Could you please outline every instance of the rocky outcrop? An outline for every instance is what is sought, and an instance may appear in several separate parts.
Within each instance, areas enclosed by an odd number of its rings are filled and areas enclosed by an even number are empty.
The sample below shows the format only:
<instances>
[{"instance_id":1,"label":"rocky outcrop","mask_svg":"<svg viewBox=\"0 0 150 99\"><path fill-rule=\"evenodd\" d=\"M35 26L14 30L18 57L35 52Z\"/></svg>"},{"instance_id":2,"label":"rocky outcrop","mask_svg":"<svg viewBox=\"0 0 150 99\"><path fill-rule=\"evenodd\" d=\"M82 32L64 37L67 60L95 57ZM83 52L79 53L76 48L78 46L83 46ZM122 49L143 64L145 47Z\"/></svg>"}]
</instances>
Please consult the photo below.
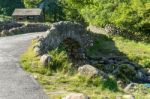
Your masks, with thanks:
<instances>
[{"instance_id":1,"label":"rocky outcrop","mask_svg":"<svg viewBox=\"0 0 150 99\"><path fill-rule=\"evenodd\" d=\"M125 57L121 56L109 56L101 57L103 56L99 57L98 56L96 57L88 57L89 63L90 64L97 67L102 71L103 71L107 74L109 74L113 75L117 78L119 79L123 79L129 83L130 81L137 82L145 82L149 83L150 81L149 77L149 73L138 64L131 61Z\"/></svg>"}]
</instances>

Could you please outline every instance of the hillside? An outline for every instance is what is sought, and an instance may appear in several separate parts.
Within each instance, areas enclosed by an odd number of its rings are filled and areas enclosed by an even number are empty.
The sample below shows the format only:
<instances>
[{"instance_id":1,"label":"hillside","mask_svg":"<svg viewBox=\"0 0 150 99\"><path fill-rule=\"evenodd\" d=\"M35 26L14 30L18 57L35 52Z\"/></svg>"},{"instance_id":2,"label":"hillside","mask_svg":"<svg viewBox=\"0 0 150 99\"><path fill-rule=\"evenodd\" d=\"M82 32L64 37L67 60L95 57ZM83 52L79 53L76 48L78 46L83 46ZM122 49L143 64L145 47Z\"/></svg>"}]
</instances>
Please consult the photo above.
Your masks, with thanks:
<instances>
[{"instance_id":1,"label":"hillside","mask_svg":"<svg viewBox=\"0 0 150 99\"><path fill-rule=\"evenodd\" d=\"M46 64L41 63L41 59L43 59L47 54L37 57L35 51L37 45L39 46L38 41L34 40L28 50L22 55L21 60L24 69L32 73L37 80L42 84L46 92L51 98L58 99L70 93L83 93L87 95L92 99L101 99L105 98L116 99L116 97L124 97L124 95L133 95L137 98L134 99L145 99L149 98L149 93L148 95L149 89L146 83L150 82L149 78L149 74L150 56L149 58L150 52L150 45L146 43L142 42L138 42L131 40L126 39L120 36L111 36L107 34L101 33L92 33L91 38L92 37L94 41L92 46L87 48L85 53L80 52L80 54L86 54L86 58L80 58L80 59L70 56L70 53L74 53L67 50L77 47L76 43L71 40L63 42L55 49L49 50L48 54L50 58L50 63ZM80 75L79 68L83 66L89 66L83 64L89 64L101 71L100 76L93 77L89 77L88 74L84 75L85 74ZM132 83L132 87L126 88ZM53 38L55 38L56 32L54 32L55 34ZM88 69L85 69L85 72L88 71ZM59 26L62 23L58 23ZM54 26L58 27L56 24ZM60 30L56 30L57 32ZM78 55L77 53L74 55ZM39 44L42 45L42 43ZM53 32L53 27L52 30ZM123 99L125 98L120 98Z\"/></svg>"},{"instance_id":2,"label":"hillside","mask_svg":"<svg viewBox=\"0 0 150 99\"><path fill-rule=\"evenodd\" d=\"M35 79L42 87L44 91L49 97L51 99L150 99L150 27L150 0L76 0L6 0L4 1L0 0L0 40L7 39L6 35L21 41L14 35L19 35L18 37L25 37L24 34L32 32L36 33L41 32L41 36L34 38L28 48L19 58L22 69L32 76L27 79ZM26 15L23 15L11 17L12 14L15 8L24 8L26 11ZM21 52L22 47L27 46L26 44L21 46L27 40L23 39L19 44ZM38 8L39 12L37 15L33 15L32 8ZM8 47L12 47L9 45L0 45L1 47L0 51ZM20 81L14 80L19 84L24 83ZM20 87L16 86L17 94ZM41 17L41 21L34 20ZM10 44L18 44L11 42L7 42ZM15 52L15 48L9 53ZM31 90L30 95L34 97ZM0 74L4 73L0 69ZM38 91L42 92L41 87ZM13 68L7 67L11 70ZM11 75L13 77L17 77L12 75ZM22 87L24 88L21 92L26 88ZM30 11L27 9L30 8ZM12 87L14 87L12 83ZM39 94L42 95L46 94Z\"/></svg>"}]
</instances>

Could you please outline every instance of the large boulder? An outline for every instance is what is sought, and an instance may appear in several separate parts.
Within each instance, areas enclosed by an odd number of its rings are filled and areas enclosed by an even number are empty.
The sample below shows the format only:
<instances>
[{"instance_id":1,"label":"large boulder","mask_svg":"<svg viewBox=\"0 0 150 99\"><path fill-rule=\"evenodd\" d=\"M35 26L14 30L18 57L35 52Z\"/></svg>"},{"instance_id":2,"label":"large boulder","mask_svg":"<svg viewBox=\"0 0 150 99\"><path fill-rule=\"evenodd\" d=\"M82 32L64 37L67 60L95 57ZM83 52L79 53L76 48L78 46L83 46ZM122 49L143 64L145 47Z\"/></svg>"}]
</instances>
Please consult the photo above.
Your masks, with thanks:
<instances>
[{"instance_id":1,"label":"large boulder","mask_svg":"<svg viewBox=\"0 0 150 99\"><path fill-rule=\"evenodd\" d=\"M78 72L82 75L90 77L94 77L99 75L99 70L91 65L87 65L89 64L85 65L84 65L78 68Z\"/></svg>"},{"instance_id":2,"label":"large boulder","mask_svg":"<svg viewBox=\"0 0 150 99\"><path fill-rule=\"evenodd\" d=\"M62 99L91 99L89 97L81 93L74 93L70 94L67 96Z\"/></svg>"},{"instance_id":3,"label":"large boulder","mask_svg":"<svg viewBox=\"0 0 150 99\"><path fill-rule=\"evenodd\" d=\"M43 66L48 66L48 64L51 60L51 59L50 55L46 54L45 54L41 56L40 61Z\"/></svg>"}]
</instances>

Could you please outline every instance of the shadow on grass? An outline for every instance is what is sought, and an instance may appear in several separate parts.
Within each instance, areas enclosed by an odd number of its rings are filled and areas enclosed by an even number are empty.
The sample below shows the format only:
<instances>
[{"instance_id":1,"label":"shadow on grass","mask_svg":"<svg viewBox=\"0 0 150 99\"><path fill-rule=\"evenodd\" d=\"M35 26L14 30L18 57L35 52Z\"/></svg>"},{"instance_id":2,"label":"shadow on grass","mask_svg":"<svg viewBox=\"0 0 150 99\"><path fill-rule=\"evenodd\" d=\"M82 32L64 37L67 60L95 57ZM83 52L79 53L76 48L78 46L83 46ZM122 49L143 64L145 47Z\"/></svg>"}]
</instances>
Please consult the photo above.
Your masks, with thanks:
<instances>
[{"instance_id":1,"label":"shadow on grass","mask_svg":"<svg viewBox=\"0 0 150 99\"><path fill-rule=\"evenodd\" d=\"M119 50L116 46L114 40L113 42L112 38L107 36L103 34L90 33L92 38L94 42L93 46L88 48L86 51L86 55L88 58L87 63L91 64L99 69L109 75L113 75L114 76L116 80L120 80L125 83L135 82L138 83L150 83L150 79L148 77L149 74L145 71L144 72L144 68L136 62L130 60L124 53L119 51ZM107 89L114 90L115 86L117 86L117 85L114 81L114 80L109 78L103 82L103 89Z\"/></svg>"},{"instance_id":2,"label":"shadow on grass","mask_svg":"<svg viewBox=\"0 0 150 99\"><path fill-rule=\"evenodd\" d=\"M143 32L139 33L141 32L131 32L124 31L118 35L121 36L126 39L132 40L137 42L141 42L141 41L145 43L150 43L150 38L149 40L150 36L150 32L149 31L145 31L145 33Z\"/></svg>"}]
</instances>

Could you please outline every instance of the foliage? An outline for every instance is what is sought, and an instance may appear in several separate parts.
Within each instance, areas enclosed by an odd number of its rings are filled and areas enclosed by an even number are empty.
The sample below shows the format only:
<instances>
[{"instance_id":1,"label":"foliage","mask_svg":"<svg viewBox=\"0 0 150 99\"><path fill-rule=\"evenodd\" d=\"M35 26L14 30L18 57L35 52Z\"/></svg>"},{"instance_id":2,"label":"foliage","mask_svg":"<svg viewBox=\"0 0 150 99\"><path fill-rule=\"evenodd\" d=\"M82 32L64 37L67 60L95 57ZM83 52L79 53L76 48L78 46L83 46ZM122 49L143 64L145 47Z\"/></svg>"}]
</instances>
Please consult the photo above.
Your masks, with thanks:
<instances>
[{"instance_id":1,"label":"foliage","mask_svg":"<svg viewBox=\"0 0 150 99\"><path fill-rule=\"evenodd\" d=\"M62 20L64 20L64 15L63 8L61 4L58 0L49 0L45 5L44 9L46 14L45 16L47 21L56 22Z\"/></svg>"},{"instance_id":2,"label":"foliage","mask_svg":"<svg viewBox=\"0 0 150 99\"><path fill-rule=\"evenodd\" d=\"M121 37L114 37L113 40L115 43L115 44L119 51L124 53L129 59L139 64L143 67L149 68L150 64L150 44L148 44L141 42L138 43L134 41L125 39Z\"/></svg>"},{"instance_id":3,"label":"foliage","mask_svg":"<svg viewBox=\"0 0 150 99\"><path fill-rule=\"evenodd\" d=\"M24 2L25 7L28 8L34 8L38 7L39 3L40 3L44 0L23 0Z\"/></svg>"},{"instance_id":4,"label":"foliage","mask_svg":"<svg viewBox=\"0 0 150 99\"><path fill-rule=\"evenodd\" d=\"M0 14L5 15L11 15L13 12L15 8L20 8L24 7L24 6L22 2L22 0L0 0Z\"/></svg>"},{"instance_id":5,"label":"foliage","mask_svg":"<svg viewBox=\"0 0 150 99\"><path fill-rule=\"evenodd\" d=\"M149 8L150 3L149 0L104 0L47 0L44 7L46 15L45 16L47 21L55 22L58 21L63 20L76 21L84 24L87 22L90 24L103 27L107 24L113 24L119 28L123 30L126 30L130 32L142 32L149 33L150 29L149 27L150 25L150 16L149 11L150 13L150 6ZM42 0L32 0L34 1L28 0L24 0L24 3L26 7L37 7Z\"/></svg>"},{"instance_id":6,"label":"foliage","mask_svg":"<svg viewBox=\"0 0 150 99\"><path fill-rule=\"evenodd\" d=\"M17 8L24 7L23 4L24 4L26 8L33 8L38 7L41 3L45 2L44 4L45 20L53 22L60 21L64 20L75 21L86 24L84 23L88 22L90 24L104 27L107 24L113 24L123 30L125 30L131 32L140 32L149 34L150 28L150 1L148 0L3 0L5 1L0 1L0 14L9 15L11 15L14 9Z\"/></svg>"},{"instance_id":7,"label":"foliage","mask_svg":"<svg viewBox=\"0 0 150 99\"><path fill-rule=\"evenodd\" d=\"M49 64L48 68L50 69L48 70L57 71L61 71L65 73L67 73L71 67L72 65L73 64L69 61L68 56L66 52L67 51L62 50L62 48L56 48L56 49L49 52L50 57L51 55L52 60Z\"/></svg>"},{"instance_id":8,"label":"foliage","mask_svg":"<svg viewBox=\"0 0 150 99\"><path fill-rule=\"evenodd\" d=\"M36 42L37 41L33 41L31 45L26 52L22 55L21 56L21 62L24 69L29 72L36 73L45 74L49 74L49 70L48 72L46 68L42 68L45 66L42 66L39 60L41 59L38 57L36 57L36 55L33 51L33 46Z\"/></svg>"},{"instance_id":9,"label":"foliage","mask_svg":"<svg viewBox=\"0 0 150 99\"><path fill-rule=\"evenodd\" d=\"M21 57L21 61L23 65L24 69L30 72L37 72L43 74L48 74L48 75L52 73L52 72L56 72L60 71L64 73L68 73L70 68L72 65L72 64L69 60L67 55L65 51L61 48L50 51L49 52L50 55L52 59L50 63L49 63L47 68L44 68L44 66L42 66L40 62L40 58L35 56L37 55L34 53L33 52L33 46L36 42L36 40L34 40L33 39L32 44L28 49L26 53L24 53ZM31 69L34 68L36 69Z\"/></svg>"},{"instance_id":10,"label":"foliage","mask_svg":"<svg viewBox=\"0 0 150 99\"><path fill-rule=\"evenodd\" d=\"M29 8L38 7L41 3L45 2L44 5L43 10L44 8L45 17L46 21L55 22L66 20L69 21L74 21L82 23L84 23L84 19L80 14L77 9L73 8L64 1L66 0L31 0L33 1L29 0L24 0L25 7Z\"/></svg>"},{"instance_id":11,"label":"foliage","mask_svg":"<svg viewBox=\"0 0 150 99\"><path fill-rule=\"evenodd\" d=\"M85 20L91 24L99 26L104 26L107 24L113 24L118 27L124 30L127 30L131 32L144 32L142 31L147 32L150 30L148 27L150 26L150 22L149 20L150 16L149 14L150 10L149 5L150 4L149 0L106 0L83 0L85 1L79 0L66 0L67 4L73 7L71 8L76 8L79 12L84 18Z\"/></svg>"}]
</instances>

